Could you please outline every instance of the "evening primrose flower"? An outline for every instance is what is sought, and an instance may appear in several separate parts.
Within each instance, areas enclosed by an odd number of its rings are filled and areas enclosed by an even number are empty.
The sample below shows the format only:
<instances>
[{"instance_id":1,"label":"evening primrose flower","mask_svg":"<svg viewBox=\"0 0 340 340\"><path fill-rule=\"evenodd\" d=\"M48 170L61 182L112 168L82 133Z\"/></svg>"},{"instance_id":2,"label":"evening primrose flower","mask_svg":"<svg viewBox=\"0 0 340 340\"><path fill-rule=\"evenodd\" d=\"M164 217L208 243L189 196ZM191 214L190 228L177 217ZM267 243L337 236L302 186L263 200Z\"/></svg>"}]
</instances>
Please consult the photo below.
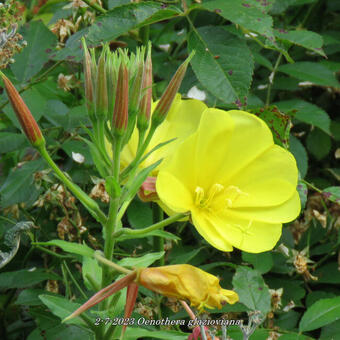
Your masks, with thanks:
<instances>
[{"instance_id":1,"label":"evening primrose flower","mask_svg":"<svg viewBox=\"0 0 340 340\"><path fill-rule=\"evenodd\" d=\"M136 282L141 285L153 291L168 297L176 298L182 300L189 300L193 306L200 310L207 308L221 308L224 303L235 304L238 300L238 296L235 292L221 288L218 278L196 267L186 264L164 266L145 268L138 271Z\"/></svg>"},{"instance_id":2,"label":"evening primrose flower","mask_svg":"<svg viewBox=\"0 0 340 340\"><path fill-rule=\"evenodd\" d=\"M203 112L207 107L203 102L193 99L183 100L179 94L177 94L165 119L157 128L144 154L146 154L159 144L176 138L176 139L156 150L139 165L142 169L147 167L171 153L179 142L190 135L195 132L199 124ZM121 161L122 167L126 167L132 162L135 157L138 143L138 130L136 126L130 139L123 149L121 155ZM156 175L158 171L158 167L150 174L152 175ZM157 102L152 105L153 109L157 106Z\"/></svg>"},{"instance_id":3,"label":"evening primrose flower","mask_svg":"<svg viewBox=\"0 0 340 340\"><path fill-rule=\"evenodd\" d=\"M263 121L255 116L243 111L233 110L228 112L216 109L206 109L203 114L197 131L182 142L162 164L157 178L156 189L161 202L174 212L190 212L192 221L197 230L211 245L222 251L232 251L234 247L253 253L257 253L269 250L274 247L281 235L282 224L294 220L300 212L300 200L296 189L298 174L296 162L291 153L274 143L271 131Z\"/></svg>"}]
</instances>

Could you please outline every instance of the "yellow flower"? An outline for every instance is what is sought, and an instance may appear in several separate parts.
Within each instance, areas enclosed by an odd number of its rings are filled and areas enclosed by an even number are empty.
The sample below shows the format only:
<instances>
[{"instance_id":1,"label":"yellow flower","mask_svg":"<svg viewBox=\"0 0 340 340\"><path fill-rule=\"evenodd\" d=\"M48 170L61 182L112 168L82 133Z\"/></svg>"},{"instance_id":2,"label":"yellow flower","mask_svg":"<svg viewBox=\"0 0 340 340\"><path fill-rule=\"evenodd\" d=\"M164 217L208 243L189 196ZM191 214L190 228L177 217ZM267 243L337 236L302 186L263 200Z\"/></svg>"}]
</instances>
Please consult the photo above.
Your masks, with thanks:
<instances>
[{"instance_id":1,"label":"yellow flower","mask_svg":"<svg viewBox=\"0 0 340 340\"><path fill-rule=\"evenodd\" d=\"M197 131L182 142L172 155L163 162L157 177L156 190L163 204L175 212L191 212L192 222L200 234L212 245L221 251L233 251L233 246L248 252L257 253L272 249L280 237L283 223L294 220L300 212L300 200L296 189L298 174L296 162L291 153L274 144L272 134L267 125L260 119L246 112L234 110L228 112L216 109L206 109L203 114Z\"/></svg>"},{"instance_id":2,"label":"yellow flower","mask_svg":"<svg viewBox=\"0 0 340 340\"><path fill-rule=\"evenodd\" d=\"M186 264L174 265L141 269L138 272L136 281L139 284L153 291L168 297L171 297L183 300L185 299L190 300L191 304L200 310L204 308L221 308L224 303L235 304L238 300L238 296L235 292L221 288L218 278L196 267Z\"/></svg>"},{"instance_id":3,"label":"yellow flower","mask_svg":"<svg viewBox=\"0 0 340 340\"><path fill-rule=\"evenodd\" d=\"M159 144L175 138L175 140L153 152L144 162L139 165L142 169L165 157L172 152L172 151L180 141L196 131L203 111L206 109L206 105L202 102L198 100L182 100L179 93L175 98L165 120L157 128L145 152L145 155L147 153ZM131 163L135 156L138 142L138 131L136 127L127 145L123 149L121 156L121 163L124 168ZM158 171L157 167L150 175L156 175ZM156 106L157 102L153 104L153 110Z\"/></svg>"}]
</instances>

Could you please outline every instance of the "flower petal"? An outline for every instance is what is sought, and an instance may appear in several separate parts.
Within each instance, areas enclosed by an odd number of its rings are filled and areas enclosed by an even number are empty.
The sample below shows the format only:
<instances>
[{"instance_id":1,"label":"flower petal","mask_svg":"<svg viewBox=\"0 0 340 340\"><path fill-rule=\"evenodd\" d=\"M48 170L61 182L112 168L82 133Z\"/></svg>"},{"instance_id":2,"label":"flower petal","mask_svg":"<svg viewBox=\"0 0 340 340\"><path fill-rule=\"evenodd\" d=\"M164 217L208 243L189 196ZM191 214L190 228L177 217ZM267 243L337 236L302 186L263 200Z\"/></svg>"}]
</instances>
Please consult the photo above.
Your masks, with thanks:
<instances>
[{"instance_id":1,"label":"flower petal","mask_svg":"<svg viewBox=\"0 0 340 340\"><path fill-rule=\"evenodd\" d=\"M157 177L156 188L158 195L161 200L167 207L176 212L185 212L191 210L193 205L193 198L191 193L184 184L173 175L168 172L160 171Z\"/></svg>"},{"instance_id":2,"label":"flower petal","mask_svg":"<svg viewBox=\"0 0 340 340\"><path fill-rule=\"evenodd\" d=\"M229 209L228 214L234 217L246 219L253 219L253 220L271 223L286 223L292 221L297 218L300 213L301 205L299 195L296 190L292 197L282 204L281 205L266 207L254 207Z\"/></svg>"},{"instance_id":3,"label":"flower petal","mask_svg":"<svg viewBox=\"0 0 340 340\"><path fill-rule=\"evenodd\" d=\"M282 224L280 223L268 223L256 221L229 216L225 210L224 210L219 213L214 215L203 211L193 211L192 215L193 223L200 234L212 245L216 248L223 251L232 251L232 246L251 253L257 253L271 250L275 245L281 236Z\"/></svg>"},{"instance_id":4,"label":"flower petal","mask_svg":"<svg viewBox=\"0 0 340 340\"><path fill-rule=\"evenodd\" d=\"M224 184L233 176L238 173L266 150L274 144L272 134L267 125L260 119L256 116L243 111L235 110L227 111L233 122L234 127L231 136L222 141L220 147L223 151L220 156L220 160L217 164L214 177L219 180L219 183ZM218 124L223 124L221 120ZM217 148L216 145L211 147ZM208 148L207 152L210 152Z\"/></svg>"},{"instance_id":5,"label":"flower petal","mask_svg":"<svg viewBox=\"0 0 340 340\"><path fill-rule=\"evenodd\" d=\"M194 209L192 212L192 217L193 223L195 227L200 234L206 241L219 250L226 252L229 252L233 250L233 248L231 244L224 235L224 230L218 227L216 228L214 224L212 224L208 214L204 213L198 209Z\"/></svg>"},{"instance_id":6,"label":"flower petal","mask_svg":"<svg viewBox=\"0 0 340 340\"><path fill-rule=\"evenodd\" d=\"M298 176L298 172L295 159L292 154L279 146L273 145L250 163L248 166L229 179L229 184L238 187L244 194L239 195L234 201L232 207L250 207L273 206L283 203L293 196L296 189Z\"/></svg>"}]
</instances>

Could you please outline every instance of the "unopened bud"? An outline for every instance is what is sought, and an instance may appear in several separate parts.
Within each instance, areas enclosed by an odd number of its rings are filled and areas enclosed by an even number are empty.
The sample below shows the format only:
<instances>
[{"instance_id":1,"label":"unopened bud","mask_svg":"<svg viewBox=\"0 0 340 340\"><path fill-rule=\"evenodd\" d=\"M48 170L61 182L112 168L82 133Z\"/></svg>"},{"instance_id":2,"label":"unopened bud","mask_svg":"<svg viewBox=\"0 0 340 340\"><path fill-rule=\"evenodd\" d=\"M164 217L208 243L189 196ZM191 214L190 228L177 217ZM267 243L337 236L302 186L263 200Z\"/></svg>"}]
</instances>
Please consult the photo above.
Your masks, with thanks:
<instances>
[{"instance_id":1,"label":"unopened bud","mask_svg":"<svg viewBox=\"0 0 340 340\"><path fill-rule=\"evenodd\" d=\"M94 92L92 80L91 63L91 57L87 48L86 43L84 38L83 37L82 41L84 53L84 67L85 87L85 91L86 103L89 115L91 116L93 112L94 106Z\"/></svg>"},{"instance_id":2,"label":"unopened bud","mask_svg":"<svg viewBox=\"0 0 340 340\"><path fill-rule=\"evenodd\" d=\"M108 104L107 83L106 77L105 60L105 51L104 48L98 62L97 74L96 85L96 115L97 117L102 119L107 117Z\"/></svg>"},{"instance_id":3,"label":"unopened bud","mask_svg":"<svg viewBox=\"0 0 340 340\"><path fill-rule=\"evenodd\" d=\"M115 103L113 117L113 122L112 126L115 134L122 136L125 132L127 128L128 118L128 113L129 91L129 79L128 70L123 60L119 68L116 94Z\"/></svg>"},{"instance_id":4,"label":"unopened bud","mask_svg":"<svg viewBox=\"0 0 340 340\"><path fill-rule=\"evenodd\" d=\"M137 126L139 130L145 130L147 127L149 122L151 110L152 94L152 67L151 52L151 48L149 47L148 55L145 64L144 68L143 81L143 95L140 103L139 116L138 114Z\"/></svg>"},{"instance_id":5,"label":"unopened bud","mask_svg":"<svg viewBox=\"0 0 340 340\"><path fill-rule=\"evenodd\" d=\"M193 56L195 52L193 51L188 57L180 66L173 77L170 82L159 101L155 109L152 117L152 121L156 126L160 124L164 120L179 89L187 69L189 63Z\"/></svg>"},{"instance_id":6,"label":"unopened bud","mask_svg":"<svg viewBox=\"0 0 340 340\"><path fill-rule=\"evenodd\" d=\"M19 93L8 78L4 74L0 72L0 74L4 82L5 88L10 102L24 132L32 145L37 148L45 144L45 140L37 123L32 115L30 111L24 102Z\"/></svg>"},{"instance_id":7,"label":"unopened bud","mask_svg":"<svg viewBox=\"0 0 340 340\"><path fill-rule=\"evenodd\" d=\"M131 112L137 112L139 105L141 96L143 80L143 61L140 61L134 81L132 89L131 97L130 101L129 106Z\"/></svg>"}]
</instances>

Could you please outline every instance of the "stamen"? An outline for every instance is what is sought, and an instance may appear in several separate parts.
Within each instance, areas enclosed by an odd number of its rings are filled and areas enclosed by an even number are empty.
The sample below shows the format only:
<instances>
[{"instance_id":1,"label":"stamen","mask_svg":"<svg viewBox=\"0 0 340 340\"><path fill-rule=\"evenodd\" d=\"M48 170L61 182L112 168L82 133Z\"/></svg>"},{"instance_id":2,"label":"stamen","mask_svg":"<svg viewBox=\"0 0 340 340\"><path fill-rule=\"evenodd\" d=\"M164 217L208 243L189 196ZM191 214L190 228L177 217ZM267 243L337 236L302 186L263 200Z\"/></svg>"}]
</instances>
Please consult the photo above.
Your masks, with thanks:
<instances>
[{"instance_id":1,"label":"stamen","mask_svg":"<svg viewBox=\"0 0 340 340\"><path fill-rule=\"evenodd\" d=\"M198 206L202 205L204 198L204 189L201 187L197 186L195 190L195 205L200 205Z\"/></svg>"}]
</instances>

